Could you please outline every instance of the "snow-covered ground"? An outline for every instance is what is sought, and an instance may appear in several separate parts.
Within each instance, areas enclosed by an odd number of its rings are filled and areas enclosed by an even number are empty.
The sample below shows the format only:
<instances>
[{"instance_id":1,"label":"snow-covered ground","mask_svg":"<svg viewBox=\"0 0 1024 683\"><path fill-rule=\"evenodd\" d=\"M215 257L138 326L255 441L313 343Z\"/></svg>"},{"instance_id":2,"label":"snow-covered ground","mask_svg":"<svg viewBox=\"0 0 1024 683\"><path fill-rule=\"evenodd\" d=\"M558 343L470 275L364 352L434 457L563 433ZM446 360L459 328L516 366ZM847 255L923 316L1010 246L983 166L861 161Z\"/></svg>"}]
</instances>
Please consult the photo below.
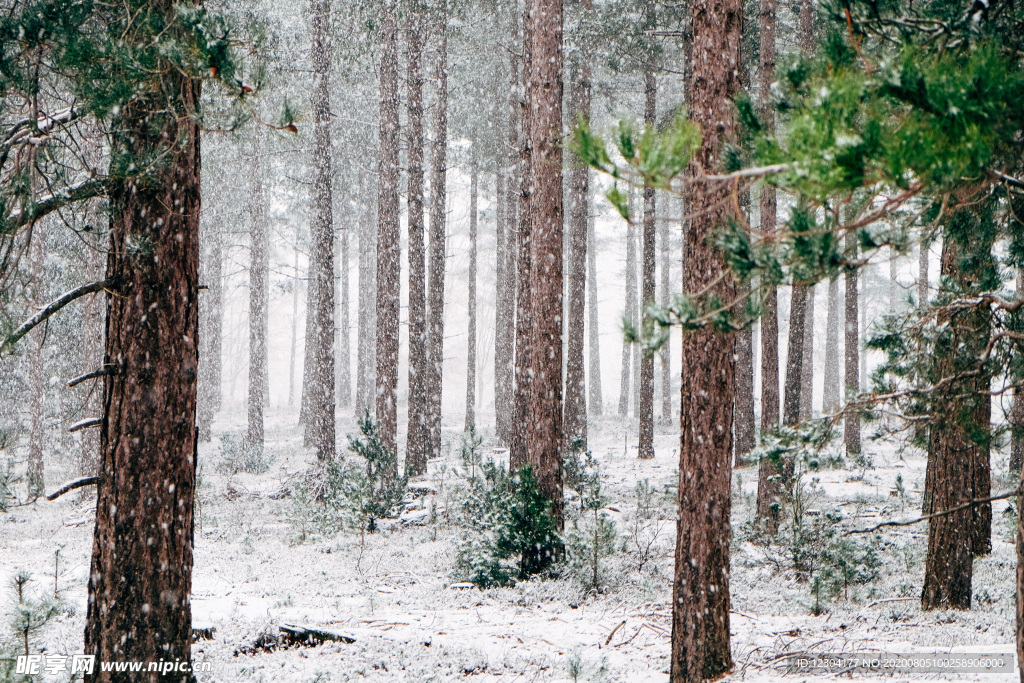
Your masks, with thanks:
<instances>
[{"instance_id":1,"label":"snow-covered ground","mask_svg":"<svg viewBox=\"0 0 1024 683\"><path fill-rule=\"evenodd\" d=\"M604 560L610 584L603 593L586 592L572 577L531 581L509 588L482 590L451 585L459 528L412 513L426 525L398 525L363 538L350 532L302 541L292 518L293 499L274 495L295 483L310 462L292 413L268 415L268 450L276 459L264 475L218 473L219 439L201 446L201 509L196 530L193 608L194 625L215 627L214 639L197 641L193 658L212 664L203 681L484 680L519 681L556 680L659 681L667 680L671 624L671 582L675 527L671 498L676 480L678 427L658 426L655 461L637 461L634 426L610 419L591 425L590 446L602 469L609 513L622 535L635 528L636 482L647 478L657 492L654 513L640 527L652 554L642 567L635 547ZM735 670L728 680L777 681L782 675L771 663L787 652L912 651L1013 652L1015 551L1003 501L994 505L992 554L974 563L974 608L969 612L921 612L919 604L927 529L922 525L883 530L881 575L868 585L852 587L847 597L825 603L826 613L813 617L810 586L787 569L780 570L741 530L753 513L757 469L750 467L734 471L731 629ZM48 652L70 654L81 650L92 526L93 490L0 513L0 579L6 589L15 568L33 571L38 591L53 590L55 550L61 548L56 582L75 610L40 634ZM820 511L840 509L850 526L863 527L888 519L917 517L925 468L921 453L905 452L902 460L890 445L865 442L876 467L863 472L838 469L816 472L818 490L807 504ZM296 623L350 633L355 642L235 654L283 623ZM454 421L444 438L452 446L446 458L432 461L429 482L438 494L419 499L419 507L444 509L458 455L458 435ZM224 411L214 434L241 434L243 411ZM49 489L73 474L73 463L48 463ZM956 680L1017 681L1015 674L962 675ZM899 675L895 680L950 678L939 674ZM833 680L827 676L789 675L787 681ZM899 475L908 495L892 495ZM996 453L993 471L1005 472L1005 463ZM485 439L484 454L490 454L494 443Z\"/></svg>"}]
</instances>

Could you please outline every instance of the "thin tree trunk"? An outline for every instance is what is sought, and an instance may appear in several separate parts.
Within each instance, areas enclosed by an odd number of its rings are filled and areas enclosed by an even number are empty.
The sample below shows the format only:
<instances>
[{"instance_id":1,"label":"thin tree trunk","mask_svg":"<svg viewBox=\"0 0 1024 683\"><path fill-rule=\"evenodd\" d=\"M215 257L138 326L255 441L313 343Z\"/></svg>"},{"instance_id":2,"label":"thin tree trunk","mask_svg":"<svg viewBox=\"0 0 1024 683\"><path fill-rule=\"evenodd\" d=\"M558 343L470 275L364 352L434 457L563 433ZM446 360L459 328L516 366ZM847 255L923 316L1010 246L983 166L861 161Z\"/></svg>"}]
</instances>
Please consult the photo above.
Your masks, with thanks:
<instances>
[{"instance_id":1,"label":"thin tree trunk","mask_svg":"<svg viewBox=\"0 0 1024 683\"><path fill-rule=\"evenodd\" d=\"M334 233L333 218L331 117L329 88L331 55L328 30L331 12L331 0L314 0L311 9L313 84L311 101L314 129L311 235L310 266L310 293L313 297L312 316L307 319L307 338L310 344L304 352L313 360L309 391L309 419L306 424L310 432L310 441L321 461L332 460L335 454L335 376L334 359L335 313L334 290Z\"/></svg>"},{"instance_id":2,"label":"thin tree trunk","mask_svg":"<svg viewBox=\"0 0 1024 683\"><path fill-rule=\"evenodd\" d=\"M478 219L477 215L479 171L478 162L474 156L471 167L470 210L470 258L468 278L468 299L467 361L466 410L465 431L469 432L475 429L476 379L476 352L477 294L476 290L477 268L477 241Z\"/></svg>"},{"instance_id":3,"label":"thin tree trunk","mask_svg":"<svg viewBox=\"0 0 1024 683\"><path fill-rule=\"evenodd\" d=\"M351 404L351 350L350 327L350 293L349 278L351 217L347 217L346 224L341 232L340 241L340 252L338 268L340 296L337 319L338 334L337 347L337 387L336 394L338 408L349 408Z\"/></svg>"},{"instance_id":4,"label":"thin tree trunk","mask_svg":"<svg viewBox=\"0 0 1024 683\"><path fill-rule=\"evenodd\" d=\"M734 336L705 329L684 336L682 359L681 438L679 469L679 508L674 574L671 679L674 683L693 683L721 676L732 667L729 639L729 566L732 416L734 395ZM694 163L709 171L719 167L720 144L732 135L732 98L739 88L736 67L739 63L742 28L742 6L739 0L720 0L714 3L701 1L693 3L693 54L690 88L694 118L705 133ZM690 218L686 239L684 292L698 292L708 287L726 270L722 256L709 245L706 238L723 222L728 188L705 186L696 191L689 203ZM736 289L728 275L711 289L722 300L731 301Z\"/></svg>"},{"instance_id":5,"label":"thin tree trunk","mask_svg":"<svg viewBox=\"0 0 1024 683\"><path fill-rule=\"evenodd\" d=\"M1012 429L1011 434L1011 447L1009 463L1009 472L1014 473L1021 473L1024 462L1024 397L1020 388L1014 388L1012 406L1009 421ZM1024 296L1024 268L1018 270L1016 281L1016 293L1018 297Z\"/></svg>"},{"instance_id":6,"label":"thin tree trunk","mask_svg":"<svg viewBox=\"0 0 1024 683\"><path fill-rule=\"evenodd\" d=\"M802 375L805 357L804 350L808 290L804 285L794 284L792 288L789 323L788 355L786 368L783 423L787 426L793 426L799 423L801 418L801 399L803 392Z\"/></svg>"},{"instance_id":7,"label":"thin tree trunk","mask_svg":"<svg viewBox=\"0 0 1024 683\"><path fill-rule=\"evenodd\" d=\"M399 98L398 94L396 8L395 0L384 0L381 29L380 106L378 197L377 273L376 280L377 301L376 340L376 416L383 445L397 454L397 394L398 372L400 284L399 169Z\"/></svg>"},{"instance_id":8,"label":"thin tree trunk","mask_svg":"<svg viewBox=\"0 0 1024 683\"><path fill-rule=\"evenodd\" d=\"M923 239L919 247L918 298L918 303L921 308L928 304L929 292L929 267L930 247Z\"/></svg>"},{"instance_id":9,"label":"thin tree trunk","mask_svg":"<svg viewBox=\"0 0 1024 683\"><path fill-rule=\"evenodd\" d=\"M46 436L47 391L45 353L46 325L40 325L31 331L27 348L30 423L27 464L27 480L29 491L34 495L42 493L45 487L44 468L44 455ZM31 230L29 255L31 278L30 299L37 308L44 306L47 301L46 290L45 263L47 248L46 229ZM42 224L37 224L37 228L42 228Z\"/></svg>"},{"instance_id":10,"label":"thin tree trunk","mask_svg":"<svg viewBox=\"0 0 1024 683\"><path fill-rule=\"evenodd\" d=\"M426 472L428 455L427 426L428 400L427 396L428 362L427 344L424 191L423 81L421 64L422 54L421 14L413 9L407 20L407 68L408 190L407 195L408 217L409 301L409 343L408 422L406 450L406 462L412 473L419 475Z\"/></svg>"},{"instance_id":11,"label":"thin tree trunk","mask_svg":"<svg viewBox=\"0 0 1024 683\"><path fill-rule=\"evenodd\" d=\"M584 336L585 330L587 270L587 236L589 212L589 168L572 157L568 173L569 205L568 228L568 301L565 403L565 417L564 424L566 445L571 446L577 439L581 440L585 451L587 440L587 411L586 380L584 364ZM574 126L578 119L590 120L591 100L589 55L580 55L578 66L572 70L570 99L572 108L569 123ZM587 10L591 0L584 0L581 4L583 11Z\"/></svg>"},{"instance_id":12,"label":"thin tree trunk","mask_svg":"<svg viewBox=\"0 0 1024 683\"><path fill-rule=\"evenodd\" d=\"M643 193L644 199L644 206L642 240L642 265L641 328L645 329L652 323L644 311L655 302L656 228L656 194L653 186L645 185ZM654 356L638 347L636 351L640 353L640 383L638 416L639 422L638 455L639 459L653 459L655 455L653 445L654 421ZM645 108L644 115L645 125L654 128L656 120L656 104L657 86L653 63L649 63L645 75Z\"/></svg>"},{"instance_id":13,"label":"thin tree trunk","mask_svg":"<svg viewBox=\"0 0 1024 683\"><path fill-rule=\"evenodd\" d=\"M844 380L846 405L844 419L844 441L847 457L856 460L861 454L860 416L851 401L860 391L859 365L860 347L858 284L858 271L848 271L844 274L845 290L844 304L845 320L844 345ZM846 237L846 258L851 259L857 258L857 239L851 234Z\"/></svg>"},{"instance_id":14,"label":"thin tree trunk","mask_svg":"<svg viewBox=\"0 0 1024 683\"><path fill-rule=\"evenodd\" d=\"M828 308L826 326L823 402L823 413L831 415L837 413L840 406L840 392L839 351L840 345L839 332L840 304L838 276L834 276L829 280L828 289Z\"/></svg>"},{"instance_id":15,"label":"thin tree trunk","mask_svg":"<svg viewBox=\"0 0 1024 683\"><path fill-rule=\"evenodd\" d=\"M527 464L527 434L529 418L530 387L532 370L531 347L532 314L531 245L532 222L531 217L531 160L532 154L530 132L531 119L525 92L525 83L528 79L528 66L530 58L530 23L526 20L528 10L523 14L523 67L521 80L512 88L518 95L519 111L517 117L521 127L518 138L519 146L517 209L515 337L514 385L512 439L510 445L510 470L517 470ZM518 35L518 30L512 30L512 36Z\"/></svg>"},{"instance_id":16,"label":"thin tree trunk","mask_svg":"<svg viewBox=\"0 0 1024 683\"><path fill-rule=\"evenodd\" d=\"M298 224L296 224L295 239L295 246L293 252L292 310L291 325L291 337L289 363L289 383L288 404L289 408L294 407L295 383L295 368L298 350L297 345L299 308L298 304L302 278L299 277L299 241L300 237Z\"/></svg>"},{"instance_id":17,"label":"thin tree trunk","mask_svg":"<svg viewBox=\"0 0 1024 683\"><path fill-rule=\"evenodd\" d=\"M800 419L809 419L813 413L813 394L814 364L813 360L814 340L816 287L812 286L807 288L806 311L803 346L803 361L801 370Z\"/></svg>"},{"instance_id":18,"label":"thin tree trunk","mask_svg":"<svg viewBox=\"0 0 1024 683\"><path fill-rule=\"evenodd\" d=\"M634 328L638 325L636 308L637 292L637 280L636 229L631 213L631 220L627 223L626 238L627 242L626 251L626 274L624 318ZM628 417L631 392L633 382L631 378L633 366L634 345L625 339L623 343L619 406L618 412L621 417Z\"/></svg>"},{"instance_id":19,"label":"thin tree trunk","mask_svg":"<svg viewBox=\"0 0 1024 683\"><path fill-rule=\"evenodd\" d=\"M215 249L211 246L207 268L209 279L205 302L207 318L206 332L199 340L206 343L207 359L201 376L206 388L204 394L205 420L197 420L201 427L206 426L208 441L215 399L212 385L215 364L219 373L219 348L214 347L214 328L219 321L219 303L220 288L219 235L212 235L210 242L217 240L216 262L213 255ZM83 305L83 357L82 374L100 369L104 362L103 354L104 320L102 292L88 297ZM79 470L82 476L93 476L98 473L101 453L99 431L94 428L82 431L82 458ZM85 389L87 395L83 406L82 417L100 417L102 408L102 382L91 382ZM97 248L89 248L87 257L86 280L93 282L102 280L106 254ZM87 210L87 219L95 226L101 218L98 202L92 201Z\"/></svg>"},{"instance_id":20,"label":"thin tree trunk","mask_svg":"<svg viewBox=\"0 0 1024 683\"><path fill-rule=\"evenodd\" d=\"M360 417L368 411L372 413L375 409L376 365L376 343L377 313L376 301L377 283L377 222L373 214L372 203L362 201L360 210L359 245L359 255L358 324L359 332L357 348L357 389L356 416ZM361 197L372 196L372 188L366 188L361 181Z\"/></svg>"},{"instance_id":21,"label":"thin tree trunk","mask_svg":"<svg viewBox=\"0 0 1024 683\"><path fill-rule=\"evenodd\" d=\"M562 418L563 233L564 227L562 184L562 0L527 0L527 18L532 25L527 30L527 108L530 118L526 133L531 156L529 168L530 189L531 327L530 334L532 378L530 382L527 430L527 463L533 468L541 492L551 504L551 513L561 530L563 523L563 505L561 449L563 443Z\"/></svg>"},{"instance_id":22,"label":"thin tree trunk","mask_svg":"<svg viewBox=\"0 0 1024 683\"><path fill-rule=\"evenodd\" d=\"M105 356L118 364L117 373L105 375L103 423L100 429L102 460L97 487L94 542L90 567L84 650L100 661L177 661L191 671L191 605L197 442L196 413L198 346L200 171L200 130L191 113L200 106L200 84L169 68L163 74L161 96L122 109L111 123L111 154L119 158L161 151L161 163L150 170L146 192L138 192L138 181L113 178L108 197L111 205L111 240L106 279L117 284L117 294L107 294ZM111 680L110 674L98 670L86 680ZM148 244L152 249L134 249L131 245Z\"/></svg>"},{"instance_id":23,"label":"thin tree trunk","mask_svg":"<svg viewBox=\"0 0 1024 683\"><path fill-rule=\"evenodd\" d=\"M661 379L662 407L662 420L665 425L671 424L673 415L671 377L671 335L660 351ZM671 248L669 232L669 220L663 220L660 225L659 236L661 247L661 273L659 298L662 306L667 306L669 302L669 296L671 273Z\"/></svg>"},{"instance_id":24,"label":"thin tree trunk","mask_svg":"<svg viewBox=\"0 0 1024 683\"><path fill-rule=\"evenodd\" d=\"M780 407L778 301L777 289L772 285L764 294L764 311L761 318L761 432L770 432L778 427ZM760 97L759 108L762 120L767 130L774 129L774 110L770 97L771 84L774 80L776 52L776 0L760 0L760 62L758 71ZM777 505L781 489L779 478L780 473L771 460L763 458L759 464L757 498L757 517L777 524L778 514L773 511L773 505ZM775 230L777 217L776 192L772 186L766 184L761 187L759 200L760 230L766 234Z\"/></svg>"},{"instance_id":25,"label":"thin tree trunk","mask_svg":"<svg viewBox=\"0 0 1024 683\"><path fill-rule=\"evenodd\" d=\"M261 165L264 148L262 127L258 123L254 131L253 154L248 164L250 236L249 296L249 363L246 448L261 454L264 447L264 420L265 398L268 393L268 347L269 257L269 240Z\"/></svg>"},{"instance_id":26,"label":"thin tree trunk","mask_svg":"<svg viewBox=\"0 0 1024 683\"><path fill-rule=\"evenodd\" d=\"M428 453L440 455L441 446L444 339L444 302L446 255L447 190L446 186L448 121L447 50L447 35L446 26L443 18L438 37L438 59L435 75L437 93L431 151L429 261L427 351L427 399Z\"/></svg>"},{"instance_id":27,"label":"thin tree trunk","mask_svg":"<svg viewBox=\"0 0 1024 683\"><path fill-rule=\"evenodd\" d=\"M588 215L587 228L588 241L587 256L588 282L587 286L588 312L588 371L589 411L591 415L598 416L603 415L603 393L601 379L600 333L596 265L595 221L593 215ZM590 197L588 192L587 203L590 207Z\"/></svg>"},{"instance_id":28,"label":"thin tree trunk","mask_svg":"<svg viewBox=\"0 0 1024 683\"><path fill-rule=\"evenodd\" d=\"M494 382L495 428L497 439L504 444L508 444L510 424L507 408L511 388L509 379L508 366L511 345L509 331L511 324L507 317L510 314L508 304L510 286L509 249L508 242L512 234L508 221L507 201L505 185L504 155L499 153L496 159L495 188L496 218L496 237L495 260L496 281L495 312Z\"/></svg>"}]
</instances>

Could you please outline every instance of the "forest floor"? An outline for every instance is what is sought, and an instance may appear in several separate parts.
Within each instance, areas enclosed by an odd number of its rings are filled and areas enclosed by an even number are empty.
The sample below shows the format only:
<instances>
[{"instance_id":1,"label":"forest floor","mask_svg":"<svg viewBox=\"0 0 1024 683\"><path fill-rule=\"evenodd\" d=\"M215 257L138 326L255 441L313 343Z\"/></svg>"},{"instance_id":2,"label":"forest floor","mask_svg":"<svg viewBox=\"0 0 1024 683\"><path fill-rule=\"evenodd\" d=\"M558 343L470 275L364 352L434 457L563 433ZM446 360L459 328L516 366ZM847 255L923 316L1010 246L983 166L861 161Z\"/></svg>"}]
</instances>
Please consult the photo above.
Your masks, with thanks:
<instances>
[{"instance_id":1,"label":"forest floor","mask_svg":"<svg viewBox=\"0 0 1024 683\"><path fill-rule=\"evenodd\" d=\"M590 447L602 470L607 515L617 523L618 551L601 559L602 589L590 590L577 572L487 590L465 587L454 574L457 542L465 532L446 512L460 484L459 434L452 424L447 456L430 462L430 475L420 483L436 491L412 502L402 520L372 535L345 531L324 537L303 528L295 496L280 496L298 482L312 459L291 414L270 413L267 428L271 468L263 474L231 474L221 465L221 435L242 433L244 412L223 412L212 443L201 444L200 510L196 529L193 608L194 626L215 628L213 639L196 641L194 659L211 665L200 681L503 680L668 681L678 428L658 427L655 461L639 461L626 441L636 430L612 419L591 426ZM841 531L919 515L925 461L919 452L898 453L890 443L865 442L873 467L861 470L825 469L806 475L805 527L798 544L768 542L750 531L757 477L755 466L733 472L732 645L735 669L727 680L779 680L781 655L803 652L1013 652L1015 540L1004 500L994 504L992 553L974 562L974 608L968 612L922 612L919 605L926 541L925 525L884 529L877 535L843 537ZM33 572L36 592L58 590L72 609L38 634L48 653L81 652L94 504L92 488L50 502L42 501L0 513L0 584L9 605L10 577L17 568ZM286 622L345 632L356 640L238 654ZM792 567L790 545L842 554L842 538L858 539L849 550L847 586L819 560L817 585ZM1016 674L899 674L888 679L1017 681ZM48 491L75 475L72 462L48 463ZM994 492L1006 490L1004 457L993 454ZM788 674L785 681L833 680L839 676ZM637 481L647 480L656 495L638 496ZM494 444L484 439L483 454L490 457Z\"/></svg>"}]
</instances>

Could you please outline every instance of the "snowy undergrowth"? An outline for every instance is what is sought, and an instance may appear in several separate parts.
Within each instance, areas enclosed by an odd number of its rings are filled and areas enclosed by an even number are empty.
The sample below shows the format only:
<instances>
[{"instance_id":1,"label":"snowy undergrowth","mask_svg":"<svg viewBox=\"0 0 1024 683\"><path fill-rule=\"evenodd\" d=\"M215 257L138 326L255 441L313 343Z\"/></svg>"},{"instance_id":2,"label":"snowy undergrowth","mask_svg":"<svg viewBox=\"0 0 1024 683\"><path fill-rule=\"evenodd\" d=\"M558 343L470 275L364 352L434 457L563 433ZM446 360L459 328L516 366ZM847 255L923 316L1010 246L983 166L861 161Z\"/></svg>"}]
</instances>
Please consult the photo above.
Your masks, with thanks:
<instances>
[{"instance_id":1,"label":"snowy undergrowth","mask_svg":"<svg viewBox=\"0 0 1024 683\"><path fill-rule=\"evenodd\" d=\"M413 493L400 519L386 521L376 533L297 533L292 496L312 462L291 415L271 414L268 421L268 471L254 474L218 465L220 434L239 436L244 426L226 420L216 425L214 442L201 445L200 513L197 519L193 600L194 624L215 627L214 639L195 643L194 658L213 665L208 681L481 680L667 681L678 432L659 427L655 461L637 461L635 448L625 448L621 423L592 424L590 447L602 473L598 517L615 523L615 553L599 557L601 580L597 591L581 578L587 566L501 588L466 587L452 576L462 527L448 514L457 499L462 468L455 425L445 432L447 457L431 461L428 477L412 481ZM879 534L877 577L820 600L821 614L813 615L812 579L774 560L740 531L753 515L756 467L734 471L731 627L736 680L777 680L768 662L783 653L804 650L960 648L1004 652L1013 641L1013 578L1015 555L1005 501L994 506L993 554L975 561L973 611L921 613L919 602L924 560L925 526L888 529ZM81 650L89 556L92 543L92 490L0 512L0 581L5 588L18 568L30 571L40 584L53 587L55 549L62 547L56 571L57 588L68 607L34 637L49 652L69 654ZM821 515L836 510L842 531L918 514L925 466L920 454L905 452L903 461L887 444L868 444L875 468L858 471L820 469L808 507ZM280 623L297 623L343 631L355 637L355 644L332 643L235 655L265 632L275 633ZM48 462L48 489L75 475L74 462ZM483 434L482 455L500 460L504 457ZM976 679L996 683L1001 676L985 675ZM570 491L570 507L580 500Z\"/></svg>"}]
</instances>

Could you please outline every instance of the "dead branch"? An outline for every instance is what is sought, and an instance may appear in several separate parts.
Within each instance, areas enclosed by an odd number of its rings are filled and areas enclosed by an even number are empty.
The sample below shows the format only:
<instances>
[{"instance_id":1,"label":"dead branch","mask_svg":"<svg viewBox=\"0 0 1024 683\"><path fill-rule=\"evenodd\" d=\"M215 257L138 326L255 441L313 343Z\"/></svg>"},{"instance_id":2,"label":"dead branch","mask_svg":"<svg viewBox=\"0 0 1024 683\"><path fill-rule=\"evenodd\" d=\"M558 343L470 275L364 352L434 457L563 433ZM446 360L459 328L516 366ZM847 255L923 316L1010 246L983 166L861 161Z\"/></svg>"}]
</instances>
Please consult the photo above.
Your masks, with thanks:
<instances>
[{"instance_id":1,"label":"dead branch","mask_svg":"<svg viewBox=\"0 0 1024 683\"><path fill-rule=\"evenodd\" d=\"M847 531L844 536L869 533L873 532L884 527L891 527L908 526L932 519L949 515L983 504L1014 497L1020 495L1020 488L983 499L972 499L957 507L909 520L884 522L868 528Z\"/></svg>"},{"instance_id":2,"label":"dead branch","mask_svg":"<svg viewBox=\"0 0 1024 683\"><path fill-rule=\"evenodd\" d=\"M79 376L68 381L66 386L70 388L74 387L86 381L115 373L117 368L112 364L107 364L99 369Z\"/></svg>"},{"instance_id":3,"label":"dead branch","mask_svg":"<svg viewBox=\"0 0 1024 683\"><path fill-rule=\"evenodd\" d=\"M0 357L7 352L22 338L35 327L46 320L68 304L81 297L107 289L112 283L108 280L103 280L78 287L67 292L44 307L10 334L0 347Z\"/></svg>"},{"instance_id":4,"label":"dead branch","mask_svg":"<svg viewBox=\"0 0 1024 683\"><path fill-rule=\"evenodd\" d=\"M95 417L91 418L88 418L75 423L68 428L68 433L73 433L85 429L102 425L103 418L99 417Z\"/></svg>"},{"instance_id":5,"label":"dead branch","mask_svg":"<svg viewBox=\"0 0 1024 683\"><path fill-rule=\"evenodd\" d=\"M99 480L99 476L87 476L67 482L55 491L47 495L46 498L48 501L52 501L65 494L73 490L87 486L97 484Z\"/></svg>"}]
</instances>

